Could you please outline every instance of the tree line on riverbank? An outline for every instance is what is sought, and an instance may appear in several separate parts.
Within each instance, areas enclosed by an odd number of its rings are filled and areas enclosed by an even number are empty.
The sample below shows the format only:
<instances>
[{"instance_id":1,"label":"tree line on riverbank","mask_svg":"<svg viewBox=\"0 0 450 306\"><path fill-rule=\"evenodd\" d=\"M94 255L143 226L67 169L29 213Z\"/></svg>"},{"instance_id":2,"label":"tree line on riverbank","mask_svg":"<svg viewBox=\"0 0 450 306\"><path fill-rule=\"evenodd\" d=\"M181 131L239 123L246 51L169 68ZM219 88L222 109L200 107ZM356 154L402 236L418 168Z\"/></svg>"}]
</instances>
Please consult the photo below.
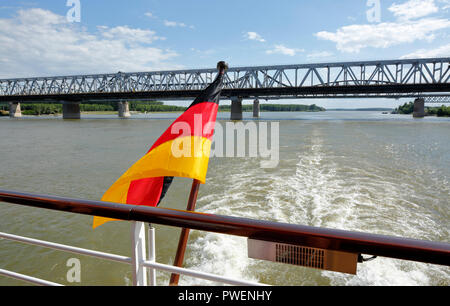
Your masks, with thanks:
<instances>
[{"instance_id":1,"label":"tree line on riverbank","mask_svg":"<svg viewBox=\"0 0 450 306\"><path fill-rule=\"evenodd\" d=\"M186 107L170 105L164 105L164 103L159 101L133 101L128 103L130 111L141 112L182 112L186 110ZM58 103L21 103L22 115L54 115L62 113L62 104ZM311 112L324 111L326 109L315 105L279 104L260 104L260 111L292 111ZM80 104L80 112L109 112L118 111L118 103L114 102L105 102L101 104L88 102ZM6 103L0 103L0 115L8 115L9 105ZM242 105L243 112L252 112L253 105ZM230 111L232 105L221 105L218 111Z\"/></svg>"},{"instance_id":2,"label":"tree line on riverbank","mask_svg":"<svg viewBox=\"0 0 450 306\"><path fill-rule=\"evenodd\" d=\"M260 104L260 111L284 112L314 112L325 111L326 109L318 106L314 104L310 105L290 104ZM245 104L241 106L243 112L252 112L253 108L253 104ZM231 111L231 105L222 105L219 107L219 111Z\"/></svg>"},{"instance_id":3,"label":"tree line on riverbank","mask_svg":"<svg viewBox=\"0 0 450 306\"><path fill-rule=\"evenodd\" d=\"M447 106L443 105L439 107L425 107L425 115L428 116L432 116L434 115L440 117L450 117L450 106ZM412 114L414 110L414 102L408 102L410 103L405 103L397 108L391 113L395 114Z\"/></svg>"},{"instance_id":4,"label":"tree line on riverbank","mask_svg":"<svg viewBox=\"0 0 450 306\"><path fill-rule=\"evenodd\" d=\"M21 103L21 110L23 115L54 115L62 113L62 104L58 103ZM183 111L187 108L186 107L182 107L170 105L164 105L163 102L157 101L143 101L141 102L129 102L129 107L130 111L143 112L160 112ZM118 103L114 102L105 102L100 104L96 103L87 102L80 104L80 112L111 112L118 111ZM0 110L4 115L9 109L8 104L4 103L0 105Z\"/></svg>"}]
</instances>

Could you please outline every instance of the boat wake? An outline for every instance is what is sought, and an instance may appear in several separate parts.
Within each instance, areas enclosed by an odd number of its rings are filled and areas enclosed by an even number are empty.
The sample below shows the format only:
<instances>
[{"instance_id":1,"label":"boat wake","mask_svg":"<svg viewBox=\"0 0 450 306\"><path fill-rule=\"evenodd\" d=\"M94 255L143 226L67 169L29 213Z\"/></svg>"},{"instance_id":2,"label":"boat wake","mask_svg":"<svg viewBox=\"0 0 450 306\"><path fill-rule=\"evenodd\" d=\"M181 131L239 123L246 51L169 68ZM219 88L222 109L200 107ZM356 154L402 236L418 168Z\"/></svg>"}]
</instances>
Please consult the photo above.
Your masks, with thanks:
<instances>
[{"instance_id":1,"label":"boat wake","mask_svg":"<svg viewBox=\"0 0 450 306\"><path fill-rule=\"evenodd\" d=\"M397 184L400 178L388 175L391 170L388 166L384 167L369 164L364 159L356 161L325 144L320 131L314 131L309 141L296 156L296 167L292 170L292 160L280 161L280 168L274 171L259 169L257 160L241 158L238 168L223 165L224 176L214 177L207 182L213 192L201 196L198 200L198 211L222 215L226 215L329 228L349 230L433 240L446 234L444 229L440 231L430 212L419 205L422 201L429 200L417 195L415 201L411 197L411 192L417 189L414 183ZM187 267L207 272L216 273L226 276L277 285L449 285L450 272L447 267L382 258L359 265L357 276L249 259L247 255L247 243L245 238L196 231L192 231L185 263ZM180 285L211 285L209 282L182 276ZM428 236L431 229L439 232ZM397 174L408 177L408 172Z\"/></svg>"}]
</instances>

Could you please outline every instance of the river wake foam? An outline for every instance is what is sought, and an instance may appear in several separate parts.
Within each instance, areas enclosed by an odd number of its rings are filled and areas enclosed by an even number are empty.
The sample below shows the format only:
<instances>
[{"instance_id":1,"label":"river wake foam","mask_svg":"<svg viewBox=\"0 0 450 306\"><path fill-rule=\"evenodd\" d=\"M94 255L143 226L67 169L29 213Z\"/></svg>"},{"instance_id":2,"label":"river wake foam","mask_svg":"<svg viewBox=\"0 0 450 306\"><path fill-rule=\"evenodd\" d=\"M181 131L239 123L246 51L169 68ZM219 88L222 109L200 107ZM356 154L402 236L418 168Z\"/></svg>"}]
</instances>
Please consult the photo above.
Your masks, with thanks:
<instances>
[{"instance_id":1,"label":"river wake foam","mask_svg":"<svg viewBox=\"0 0 450 306\"><path fill-rule=\"evenodd\" d=\"M355 161L325 144L320 134L316 132L298 154L295 170L284 166L282 161L278 172L265 172L257 167L257 162L250 159L242 159L239 170L233 173L227 173L226 182L216 177L207 183L221 185L221 192L208 194L199 198L199 211L216 214L227 215L328 228L332 228L425 239L429 230L439 228L429 213L419 205L424 196L415 195L416 201L410 195L418 188L412 180L402 184L398 184L399 177L393 177L388 166L384 167L369 164L365 161ZM357 276L255 260L247 258L247 244L245 238L194 231L191 235L186 265L194 269L242 279L278 285L448 285L449 271L446 267L382 258L359 265ZM182 284L188 285L212 283L183 277ZM407 172L396 175L408 176ZM430 241L437 236L432 234ZM292 164L292 160L285 163Z\"/></svg>"}]
</instances>

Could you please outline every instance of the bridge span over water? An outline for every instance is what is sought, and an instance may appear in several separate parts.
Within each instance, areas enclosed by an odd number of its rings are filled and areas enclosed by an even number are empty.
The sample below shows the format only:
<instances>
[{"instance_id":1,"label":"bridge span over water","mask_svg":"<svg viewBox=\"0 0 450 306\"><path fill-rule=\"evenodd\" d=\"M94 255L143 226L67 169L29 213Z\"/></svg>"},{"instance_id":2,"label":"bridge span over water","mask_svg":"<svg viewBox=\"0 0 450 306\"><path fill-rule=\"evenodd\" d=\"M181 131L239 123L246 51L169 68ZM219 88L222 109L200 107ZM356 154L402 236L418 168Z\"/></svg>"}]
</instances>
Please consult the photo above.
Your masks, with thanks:
<instances>
[{"instance_id":1,"label":"bridge span over water","mask_svg":"<svg viewBox=\"0 0 450 306\"><path fill-rule=\"evenodd\" d=\"M225 72L222 96L232 100L232 119L239 119L242 115L242 99L294 99L317 98L419 98L421 103L450 103L450 57L439 58L391 60L310 64L246 67L232 67ZM66 114L66 118L79 117L79 104L88 101L116 101L122 104L120 113L126 117L128 100L169 100L194 98L212 81L217 73L217 69L191 69L187 70L102 74L7 79L0 79L0 102L9 102L13 113L20 102L54 102L63 103L63 110Z\"/></svg>"}]
</instances>

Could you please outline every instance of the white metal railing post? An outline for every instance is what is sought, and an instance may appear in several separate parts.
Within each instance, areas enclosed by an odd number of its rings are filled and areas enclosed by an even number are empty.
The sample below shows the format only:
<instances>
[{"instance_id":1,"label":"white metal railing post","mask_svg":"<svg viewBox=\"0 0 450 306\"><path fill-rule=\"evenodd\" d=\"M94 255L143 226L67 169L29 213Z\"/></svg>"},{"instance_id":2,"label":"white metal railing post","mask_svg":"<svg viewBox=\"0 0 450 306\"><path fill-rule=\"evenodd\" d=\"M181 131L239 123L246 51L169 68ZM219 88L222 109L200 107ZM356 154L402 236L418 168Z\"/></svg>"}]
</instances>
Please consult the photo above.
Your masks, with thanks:
<instances>
[{"instance_id":1,"label":"white metal railing post","mask_svg":"<svg viewBox=\"0 0 450 306\"><path fill-rule=\"evenodd\" d=\"M149 223L148 234L148 261L152 263L155 263L156 259L155 250L155 228L150 224ZM149 274L149 285L152 286L156 286L156 270L153 268L148 268Z\"/></svg>"},{"instance_id":2,"label":"white metal railing post","mask_svg":"<svg viewBox=\"0 0 450 306\"><path fill-rule=\"evenodd\" d=\"M131 261L132 266L132 270L133 286L147 286L147 276L146 269L143 265L143 263L146 259L146 246L145 229L145 225L143 222L139 222L133 221L131 228L132 254Z\"/></svg>"}]
</instances>

